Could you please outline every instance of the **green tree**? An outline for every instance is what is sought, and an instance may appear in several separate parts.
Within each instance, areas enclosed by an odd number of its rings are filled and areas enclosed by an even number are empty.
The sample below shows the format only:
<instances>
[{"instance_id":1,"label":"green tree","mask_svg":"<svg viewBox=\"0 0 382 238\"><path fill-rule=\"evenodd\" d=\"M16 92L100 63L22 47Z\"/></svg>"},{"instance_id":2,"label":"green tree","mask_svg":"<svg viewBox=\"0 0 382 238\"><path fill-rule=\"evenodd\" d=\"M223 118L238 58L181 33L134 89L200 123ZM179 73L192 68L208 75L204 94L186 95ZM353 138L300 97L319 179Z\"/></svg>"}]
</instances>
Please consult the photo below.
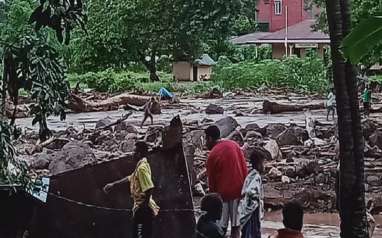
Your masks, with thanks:
<instances>
[{"instance_id":1,"label":"green tree","mask_svg":"<svg viewBox=\"0 0 382 238\"><path fill-rule=\"evenodd\" d=\"M163 55L171 55L174 60L190 60L199 55L202 48L202 43L212 38L225 38L230 35L232 23L240 9L240 0L228 1L220 0L216 1L202 0L163 0L155 1L151 0L127 1L118 0L110 1L94 0L89 3L89 12L88 35L80 35L74 48L78 55L77 65L90 61L94 69L100 69L112 66L121 66L126 65L131 61L139 62L144 65L149 72L151 80L158 80L156 63L158 58Z\"/></svg>"},{"instance_id":2,"label":"green tree","mask_svg":"<svg viewBox=\"0 0 382 238\"><path fill-rule=\"evenodd\" d=\"M339 210L341 221L341 238L364 238L368 237L365 202L364 150L364 141L361 124L358 95L356 84L356 73L353 65L348 61L346 61L340 49L343 39L351 30L351 12L349 0L326 0L326 7L331 43L331 52L333 68L333 76L336 94L338 121L338 128L340 148L340 167L338 201L339 201Z\"/></svg>"},{"instance_id":3,"label":"green tree","mask_svg":"<svg viewBox=\"0 0 382 238\"><path fill-rule=\"evenodd\" d=\"M370 16L377 15L382 12L382 1L378 0L353 0L351 5L351 9L352 19L351 17L352 26L358 26L362 21L366 20ZM359 61L368 68L377 63L382 61L382 44L374 45L373 49L366 54L365 53ZM328 33L328 26L327 13L325 9L325 0L312 0L311 3L315 4L321 8L322 10L317 18L316 23L316 28L324 31Z\"/></svg>"}]
</instances>

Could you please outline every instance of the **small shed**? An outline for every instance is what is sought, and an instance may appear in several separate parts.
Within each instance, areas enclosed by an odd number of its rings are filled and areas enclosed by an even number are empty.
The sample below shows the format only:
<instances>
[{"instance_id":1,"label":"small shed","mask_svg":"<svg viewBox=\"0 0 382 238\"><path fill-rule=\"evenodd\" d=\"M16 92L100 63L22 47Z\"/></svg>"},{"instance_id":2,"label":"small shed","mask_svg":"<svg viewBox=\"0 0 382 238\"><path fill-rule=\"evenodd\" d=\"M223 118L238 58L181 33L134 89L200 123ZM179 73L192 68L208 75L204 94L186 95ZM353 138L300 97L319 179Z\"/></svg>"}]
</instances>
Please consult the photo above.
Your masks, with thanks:
<instances>
[{"instance_id":1,"label":"small shed","mask_svg":"<svg viewBox=\"0 0 382 238\"><path fill-rule=\"evenodd\" d=\"M217 63L207 54L203 54L200 58L195 60L193 63L185 61L181 61L173 63L173 73L175 80L180 81L198 81L209 80L211 76L212 72L212 67Z\"/></svg>"}]
</instances>

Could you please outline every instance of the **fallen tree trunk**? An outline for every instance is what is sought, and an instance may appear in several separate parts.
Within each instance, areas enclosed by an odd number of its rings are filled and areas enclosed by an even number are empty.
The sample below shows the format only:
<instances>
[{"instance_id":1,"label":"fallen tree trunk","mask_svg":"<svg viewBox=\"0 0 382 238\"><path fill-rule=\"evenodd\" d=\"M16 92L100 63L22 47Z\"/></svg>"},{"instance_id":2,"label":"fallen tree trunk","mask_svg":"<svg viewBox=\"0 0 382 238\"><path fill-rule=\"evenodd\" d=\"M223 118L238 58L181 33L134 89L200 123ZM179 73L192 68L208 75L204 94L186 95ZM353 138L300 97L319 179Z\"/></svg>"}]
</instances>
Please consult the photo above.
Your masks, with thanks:
<instances>
[{"instance_id":1,"label":"fallen tree trunk","mask_svg":"<svg viewBox=\"0 0 382 238\"><path fill-rule=\"evenodd\" d=\"M101 101L91 102L84 99L75 94L71 93L68 105L68 108L75 112L88 112L105 111L118 110L119 106L131 105L140 107L144 105L150 98L149 96L145 96L133 95L126 93L115 96ZM158 107L154 105L155 110L152 111L153 114L157 114ZM159 114L160 112L160 105L159 107Z\"/></svg>"},{"instance_id":2,"label":"fallen tree trunk","mask_svg":"<svg viewBox=\"0 0 382 238\"><path fill-rule=\"evenodd\" d=\"M291 112L302 111L306 109L312 110L325 109L325 105L324 103L314 104L281 104L274 102L269 101L264 99L263 104L263 113L265 114L269 113L274 114L286 112Z\"/></svg>"}]
</instances>

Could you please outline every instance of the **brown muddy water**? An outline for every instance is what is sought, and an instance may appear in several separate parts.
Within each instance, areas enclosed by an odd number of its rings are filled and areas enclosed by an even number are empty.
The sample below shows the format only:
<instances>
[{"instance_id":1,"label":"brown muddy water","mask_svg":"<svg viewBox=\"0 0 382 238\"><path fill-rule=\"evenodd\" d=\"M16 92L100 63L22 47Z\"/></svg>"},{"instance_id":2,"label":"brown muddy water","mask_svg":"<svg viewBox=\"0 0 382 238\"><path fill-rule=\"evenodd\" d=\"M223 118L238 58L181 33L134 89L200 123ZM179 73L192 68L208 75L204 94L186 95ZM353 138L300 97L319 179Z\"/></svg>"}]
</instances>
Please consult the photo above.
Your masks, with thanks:
<instances>
[{"instance_id":1,"label":"brown muddy water","mask_svg":"<svg viewBox=\"0 0 382 238\"><path fill-rule=\"evenodd\" d=\"M305 238L325 238L340 237L339 223L339 219L338 214L322 213L318 213L314 214L304 214L304 224L303 233ZM262 237L266 238L278 229L283 228L282 221L282 216L280 211L276 212L266 213L265 220L262 225L263 227ZM376 220L377 226L373 236L373 238L382 238L382 215L373 216Z\"/></svg>"}]
</instances>

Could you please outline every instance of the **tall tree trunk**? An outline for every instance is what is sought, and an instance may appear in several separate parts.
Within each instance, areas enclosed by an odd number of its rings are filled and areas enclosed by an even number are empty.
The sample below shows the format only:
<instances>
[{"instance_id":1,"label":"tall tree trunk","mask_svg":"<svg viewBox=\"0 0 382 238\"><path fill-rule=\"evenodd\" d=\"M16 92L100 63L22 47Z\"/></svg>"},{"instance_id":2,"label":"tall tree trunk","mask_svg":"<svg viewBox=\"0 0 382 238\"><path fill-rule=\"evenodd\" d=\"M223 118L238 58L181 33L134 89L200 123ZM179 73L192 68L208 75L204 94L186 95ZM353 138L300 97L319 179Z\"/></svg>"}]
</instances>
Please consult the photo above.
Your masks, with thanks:
<instances>
[{"instance_id":1,"label":"tall tree trunk","mask_svg":"<svg viewBox=\"0 0 382 238\"><path fill-rule=\"evenodd\" d=\"M356 76L354 68L351 64L344 59L340 51L340 46L343 39L349 32L351 27L350 22L350 4L348 0L326 0L327 11L331 43L331 50L333 65L333 71L334 83L336 91L338 119L338 124L340 148L340 167L339 190L338 196L341 221L341 238L364 238L368 237L365 201L364 170L364 156L363 154L364 142L361 125L356 82Z\"/></svg>"},{"instance_id":2,"label":"tall tree trunk","mask_svg":"<svg viewBox=\"0 0 382 238\"><path fill-rule=\"evenodd\" d=\"M146 60L146 56L142 52L138 51L139 56L141 60L141 61L145 67L146 67L150 74L150 81L160 81L160 79L158 75L157 76L157 71L155 57L155 50L153 50L151 54L150 59L149 61Z\"/></svg>"}]
</instances>

